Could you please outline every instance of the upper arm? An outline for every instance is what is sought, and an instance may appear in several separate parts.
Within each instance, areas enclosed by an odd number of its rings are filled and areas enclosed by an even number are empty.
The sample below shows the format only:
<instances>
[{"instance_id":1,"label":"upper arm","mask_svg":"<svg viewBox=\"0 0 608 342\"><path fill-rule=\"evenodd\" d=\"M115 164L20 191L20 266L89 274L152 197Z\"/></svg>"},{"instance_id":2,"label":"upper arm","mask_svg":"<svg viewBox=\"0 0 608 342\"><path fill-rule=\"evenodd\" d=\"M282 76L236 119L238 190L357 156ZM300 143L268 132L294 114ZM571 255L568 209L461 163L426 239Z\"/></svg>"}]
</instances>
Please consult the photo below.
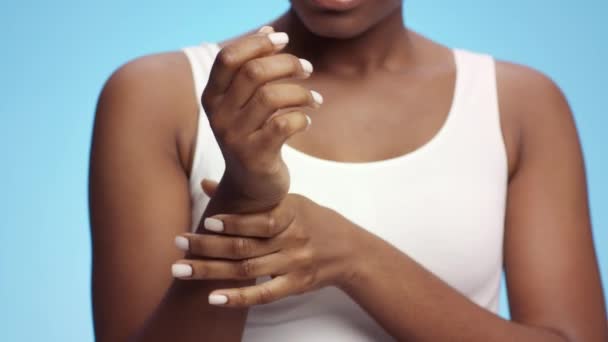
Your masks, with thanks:
<instances>
[{"instance_id":1,"label":"upper arm","mask_svg":"<svg viewBox=\"0 0 608 342\"><path fill-rule=\"evenodd\" d=\"M597 341L608 339L604 303L591 231L584 164L575 124L567 101L557 86L542 74L527 68L505 63L498 63L497 71L501 113L515 121L518 128L517 166L509 181L505 233L505 267L512 320L536 326L552 329L572 340Z\"/></svg>"},{"instance_id":2,"label":"upper arm","mask_svg":"<svg viewBox=\"0 0 608 342\"><path fill-rule=\"evenodd\" d=\"M188 229L191 223L190 202L187 177L179 157L176 138L181 120L196 110L193 99L188 102L194 92L180 81L181 64L188 68L184 58L175 53L148 57L127 64L112 75L100 96L95 121L90 166L90 208L93 250L93 302L96 334L99 340L121 340L139 326L158 304L172 281L170 264L184 255L173 246L173 236Z\"/></svg>"}]
</instances>

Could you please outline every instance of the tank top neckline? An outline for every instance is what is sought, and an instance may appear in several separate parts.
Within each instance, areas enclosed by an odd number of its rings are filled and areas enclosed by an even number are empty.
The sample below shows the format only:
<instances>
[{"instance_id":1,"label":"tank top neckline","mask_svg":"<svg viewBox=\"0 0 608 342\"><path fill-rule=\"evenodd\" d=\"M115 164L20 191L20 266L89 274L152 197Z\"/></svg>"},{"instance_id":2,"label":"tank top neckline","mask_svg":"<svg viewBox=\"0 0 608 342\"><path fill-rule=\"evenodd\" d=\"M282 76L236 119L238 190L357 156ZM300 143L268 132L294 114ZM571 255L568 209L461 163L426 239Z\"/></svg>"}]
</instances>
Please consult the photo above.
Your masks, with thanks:
<instances>
[{"instance_id":1,"label":"tank top neckline","mask_svg":"<svg viewBox=\"0 0 608 342\"><path fill-rule=\"evenodd\" d=\"M431 138L413 150L397 156L383 159L362 162L342 161L327 159L315 156L301 151L285 143L282 148L282 153L304 160L335 167L362 168L373 168L387 166L397 163L404 162L418 158L438 144L445 136L457 114L460 101L462 84L464 78L463 71L464 67L460 57L461 51L452 47L451 51L455 67L455 78L451 102L446 116L440 128L433 134ZM212 53L217 54L221 48L218 43L206 43L213 48Z\"/></svg>"}]
</instances>

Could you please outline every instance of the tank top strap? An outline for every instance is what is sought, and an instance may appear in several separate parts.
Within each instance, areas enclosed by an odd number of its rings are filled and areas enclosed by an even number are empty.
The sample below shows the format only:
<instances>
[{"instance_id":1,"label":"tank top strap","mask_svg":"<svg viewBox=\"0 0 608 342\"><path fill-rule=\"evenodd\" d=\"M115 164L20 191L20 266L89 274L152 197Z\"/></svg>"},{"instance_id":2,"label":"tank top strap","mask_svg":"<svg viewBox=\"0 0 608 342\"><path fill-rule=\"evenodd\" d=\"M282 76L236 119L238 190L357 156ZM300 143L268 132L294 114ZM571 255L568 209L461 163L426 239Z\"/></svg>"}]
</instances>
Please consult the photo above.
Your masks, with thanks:
<instances>
[{"instance_id":1,"label":"tank top strap","mask_svg":"<svg viewBox=\"0 0 608 342\"><path fill-rule=\"evenodd\" d=\"M187 56L191 67L195 89L195 96L200 99L201 96L208 79L210 71L218 49L217 44L204 43L200 45L187 47L182 49L183 53Z\"/></svg>"},{"instance_id":2,"label":"tank top strap","mask_svg":"<svg viewBox=\"0 0 608 342\"><path fill-rule=\"evenodd\" d=\"M454 50L457 63L459 78L455 92L458 104L455 109L453 126L450 133L455 136L450 142L458 141L468 146L460 145L461 149L465 147L468 151L481 150L485 153L493 153L495 158L503 159L497 164L501 167L505 166L507 160L500 120L495 65L495 61L492 56L460 49Z\"/></svg>"},{"instance_id":3,"label":"tank top strap","mask_svg":"<svg viewBox=\"0 0 608 342\"><path fill-rule=\"evenodd\" d=\"M481 105L486 106L488 110L498 111L497 102L497 92L495 70L495 63L493 57L489 55L471 52L466 50L456 49L455 53L457 61L458 69L461 79L458 85L460 87L457 91L463 99L468 105Z\"/></svg>"},{"instance_id":4,"label":"tank top strap","mask_svg":"<svg viewBox=\"0 0 608 342\"><path fill-rule=\"evenodd\" d=\"M199 221L208 202L209 198L202 190L200 182L205 178L219 181L224 171L224 161L219 147L211 129L207 115L204 110L200 101L203 91L206 87L211 69L219 48L217 44L205 43L200 45L188 47L182 49L188 60L191 68L194 85L195 95L199 103L197 133L194 146L194 155L189 180L192 209L192 230L196 229Z\"/></svg>"}]
</instances>

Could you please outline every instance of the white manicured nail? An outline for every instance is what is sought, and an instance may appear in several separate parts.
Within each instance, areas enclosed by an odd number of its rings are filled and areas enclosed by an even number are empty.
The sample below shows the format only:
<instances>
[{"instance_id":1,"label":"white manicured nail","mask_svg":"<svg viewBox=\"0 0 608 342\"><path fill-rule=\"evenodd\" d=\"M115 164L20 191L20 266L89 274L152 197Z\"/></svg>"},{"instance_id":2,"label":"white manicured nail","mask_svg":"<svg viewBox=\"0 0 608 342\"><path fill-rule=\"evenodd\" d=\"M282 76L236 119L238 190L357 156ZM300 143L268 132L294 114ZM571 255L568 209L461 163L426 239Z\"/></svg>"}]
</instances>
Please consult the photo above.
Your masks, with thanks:
<instances>
[{"instance_id":1,"label":"white manicured nail","mask_svg":"<svg viewBox=\"0 0 608 342\"><path fill-rule=\"evenodd\" d=\"M311 124L311 119L308 115L304 115L306 116L307 124L307 129Z\"/></svg>"},{"instance_id":2,"label":"white manicured nail","mask_svg":"<svg viewBox=\"0 0 608 342\"><path fill-rule=\"evenodd\" d=\"M321 104L323 103L323 99L322 95L317 92L313 90L311 90L311 93L314 100L317 104Z\"/></svg>"},{"instance_id":3,"label":"white manicured nail","mask_svg":"<svg viewBox=\"0 0 608 342\"><path fill-rule=\"evenodd\" d=\"M188 277L192 276L192 268L190 265L184 264L173 264L171 269L172 273L173 276L179 278L184 277Z\"/></svg>"},{"instance_id":4,"label":"white manicured nail","mask_svg":"<svg viewBox=\"0 0 608 342\"><path fill-rule=\"evenodd\" d=\"M268 38L272 43L273 45L277 46L287 44L289 40L289 38L287 34L283 32L275 32L268 34Z\"/></svg>"},{"instance_id":5,"label":"white manicured nail","mask_svg":"<svg viewBox=\"0 0 608 342\"><path fill-rule=\"evenodd\" d=\"M210 217L209 217L204 220L204 227L208 230L216 232L221 232L224 230L224 226L222 221L218 219Z\"/></svg>"},{"instance_id":6,"label":"white manicured nail","mask_svg":"<svg viewBox=\"0 0 608 342\"><path fill-rule=\"evenodd\" d=\"M228 302L228 297L224 295L212 294L208 297L209 304L216 305L220 305L224 304Z\"/></svg>"},{"instance_id":7,"label":"white manicured nail","mask_svg":"<svg viewBox=\"0 0 608 342\"><path fill-rule=\"evenodd\" d=\"M176 236L174 241L177 248L184 251L188 251L189 249L189 240L186 238L182 236Z\"/></svg>"},{"instance_id":8,"label":"white manicured nail","mask_svg":"<svg viewBox=\"0 0 608 342\"><path fill-rule=\"evenodd\" d=\"M313 65L308 61L304 59L299 59L301 65L304 72L309 73L309 74L313 72Z\"/></svg>"}]
</instances>

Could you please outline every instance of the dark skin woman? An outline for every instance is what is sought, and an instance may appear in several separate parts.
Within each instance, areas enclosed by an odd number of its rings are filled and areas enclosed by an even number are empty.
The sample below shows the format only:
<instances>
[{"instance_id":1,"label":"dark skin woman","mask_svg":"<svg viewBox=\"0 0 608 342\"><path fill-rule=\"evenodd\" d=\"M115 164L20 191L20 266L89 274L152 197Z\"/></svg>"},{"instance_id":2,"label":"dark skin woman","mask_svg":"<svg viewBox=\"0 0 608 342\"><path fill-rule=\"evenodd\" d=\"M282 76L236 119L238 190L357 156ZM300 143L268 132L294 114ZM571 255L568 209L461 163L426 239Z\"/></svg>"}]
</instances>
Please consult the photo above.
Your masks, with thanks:
<instances>
[{"instance_id":1,"label":"dark skin woman","mask_svg":"<svg viewBox=\"0 0 608 342\"><path fill-rule=\"evenodd\" d=\"M480 307L409 257L406 253L311 198L289 192L290 178L279 151L283 143L315 157L343 162L367 162L396 157L415 150L432 138L444 122L452 99L456 72L451 50L404 27L401 0L292 0L290 10L266 27L225 42L213 66L202 100L193 98L194 88L189 63L182 51L144 57L124 65L111 76L101 94L97 110L91 158L90 195L93 248L93 294L96 340L101 341L240 341L249 308L332 285L342 290L389 334L399 341L608 341L604 301L591 232L584 165L572 114L561 90L543 74L523 66L496 61L496 71L501 127L508 160L508 188L503 249L511 317L508 321ZM212 197L202 218L220 218L225 227L215 235L202 225L191 234L191 206L188 187L201 100L227 165L220 183L203 182L204 191ZM270 282L255 285L255 276L274 275Z\"/></svg>"}]
</instances>

